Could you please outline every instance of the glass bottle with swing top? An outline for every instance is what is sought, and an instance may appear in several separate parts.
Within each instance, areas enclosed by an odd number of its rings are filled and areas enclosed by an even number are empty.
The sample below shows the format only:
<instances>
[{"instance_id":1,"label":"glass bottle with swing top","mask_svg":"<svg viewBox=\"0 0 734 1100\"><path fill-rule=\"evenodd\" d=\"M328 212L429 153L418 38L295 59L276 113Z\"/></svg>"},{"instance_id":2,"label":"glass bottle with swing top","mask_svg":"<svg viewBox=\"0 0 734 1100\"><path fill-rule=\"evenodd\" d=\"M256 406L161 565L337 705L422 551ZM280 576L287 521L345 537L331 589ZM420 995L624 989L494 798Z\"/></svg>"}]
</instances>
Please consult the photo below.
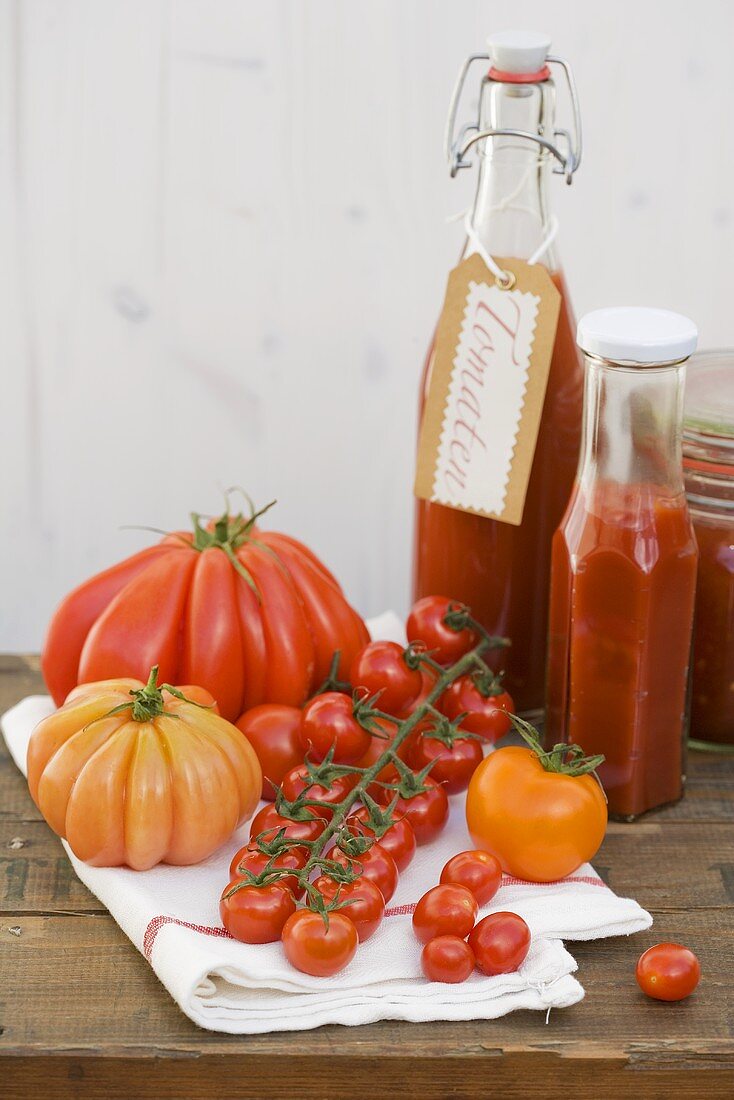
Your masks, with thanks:
<instances>
[{"instance_id":1,"label":"glass bottle with swing top","mask_svg":"<svg viewBox=\"0 0 734 1100\"><path fill-rule=\"evenodd\" d=\"M513 273L501 270L494 257L512 257L545 266L562 298L525 498L520 525L418 498L414 548L414 598L438 594L464 601L491 633L511 637L512 647L500 657L506 672L505 684L521 713L537 713L543 707L547 638L551 541L572 490L579 454L583 385L582 367L575 343L575 324L555 245L557 223L550 210L549 187L552 174L562 174L570 185L581 158L581 135L577 96L570 67L563 59L549 55L550 42L544 35L506 31L489 38L489 53L469 56L461 70L450 108L446 142L451 176L470 166L469 153L475 153L479 168L475 204L466 219L467 237L463 258L478 251L497 278L497 286L512 286ZM463 86L477 65L483 66L477 120L456 129ZM565 76L573 117L573 135L554 126L556 88L551 69ZM435 356L435 335L425 363L421 392L422 418Z\"/></svg>"}]
</instances>

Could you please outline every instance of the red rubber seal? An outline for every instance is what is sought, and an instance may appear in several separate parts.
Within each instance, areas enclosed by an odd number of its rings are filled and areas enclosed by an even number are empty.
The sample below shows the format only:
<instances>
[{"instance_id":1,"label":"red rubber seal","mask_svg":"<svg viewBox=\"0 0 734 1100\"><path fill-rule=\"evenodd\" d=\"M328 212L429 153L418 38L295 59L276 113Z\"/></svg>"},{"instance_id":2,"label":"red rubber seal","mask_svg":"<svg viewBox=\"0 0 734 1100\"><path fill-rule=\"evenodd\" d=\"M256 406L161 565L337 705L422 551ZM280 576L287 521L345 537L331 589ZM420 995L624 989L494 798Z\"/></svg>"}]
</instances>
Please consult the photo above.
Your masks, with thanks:
<instances>
[{"instance_id":1,"label":"red rubber seal","mask_svg":"<svg viewBox=\"0 0 734 1100\"><path fill-rule=\"evenodd\" d=\"M488 77L493 80L500 82L522 84L543 82L551 77L550 67L546 66L534 73L511 73L502 71L492 67L489 69Z\"/></svg>"}]
</instances>

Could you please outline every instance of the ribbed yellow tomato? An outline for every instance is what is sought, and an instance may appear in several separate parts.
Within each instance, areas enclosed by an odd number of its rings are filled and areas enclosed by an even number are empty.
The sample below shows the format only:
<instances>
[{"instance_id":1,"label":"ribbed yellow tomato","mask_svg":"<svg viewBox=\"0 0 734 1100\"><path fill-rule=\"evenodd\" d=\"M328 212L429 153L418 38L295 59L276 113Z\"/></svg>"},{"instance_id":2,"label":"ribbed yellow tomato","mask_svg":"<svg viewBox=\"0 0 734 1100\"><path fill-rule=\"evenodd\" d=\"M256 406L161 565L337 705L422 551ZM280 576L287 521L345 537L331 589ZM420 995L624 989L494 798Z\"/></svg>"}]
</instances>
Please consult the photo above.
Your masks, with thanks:
<instances>
[{"instance_id":1,"label":"ribbed yellow tomato","mask_svg":"<svg viewBox=\"0 0 734 1100\"><path fill-rule=\"evenodd\" d=\"M127 865L136 870L146 870L160 862L185 866L201 861L227 840L238 825L252 815L260 796L262 777L257 757L243 734L206 705L214 702L202 689L158 689L156 667L147 684L128 678L81 685L70 692L62 708L35 727L28 747L28 782L32 797L53 830L67 841L77 857L95 866Z\"/></svg>"}]
</instances>

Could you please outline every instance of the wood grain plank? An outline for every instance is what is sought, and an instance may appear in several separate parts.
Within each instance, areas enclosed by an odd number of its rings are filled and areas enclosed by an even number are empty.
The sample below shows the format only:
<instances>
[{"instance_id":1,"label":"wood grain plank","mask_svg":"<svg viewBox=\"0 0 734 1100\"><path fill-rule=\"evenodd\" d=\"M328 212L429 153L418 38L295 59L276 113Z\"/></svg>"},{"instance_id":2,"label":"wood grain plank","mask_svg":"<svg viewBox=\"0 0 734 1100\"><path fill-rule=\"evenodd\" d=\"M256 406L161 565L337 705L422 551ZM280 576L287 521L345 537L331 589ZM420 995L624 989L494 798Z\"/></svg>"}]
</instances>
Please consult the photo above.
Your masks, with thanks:
<instances>
[{"instance_id":1,"label":"wood grain plank","mask_svg":"<svg viewBox=\"0 0 734 1100\"><path fill-rule=\"evenodd\" d=\"M513 1100L620 1100L668 1100L672 1095L683 1100L701 1100L701 1096L730 1099L734 1085L734 1071L708 1064L703 1058L685 1074L661 1067L641 1074L611 1058L587 1056L572 1063L553 1054L509 1054L489 1059L426 1058L418 1055L386 1059L377 1052L362 1058L346 1057L336 1049L315 1070L313 1060L300 1055L267 1057L238 1053L224 1061L220 1056L204 1055L195 1059L160 1060L104 1058L91 1060L74 1054L61 1058L9 1059L3 1078L5 1100L23 1100L51 1094L57 1100L101 1097L119 1100L209 1100L213 1096L236 1096L242 1100L293 1100L294 1095L305 1100L363 1100L367 1096L393 1094L412 1100L462 1100L500 1096Z\"/></svg>"},{"instance_id":2,"label":"wood grain plank","mask_svg":"<svg viewBox=\"0 0 734 1100\"><path fill-rule=\"evenodd\" d=\"M0 817L0 915L22 912L48 913L61 910L107 912L78 879L59 840L43 821L15 820Z\"/></svg>"}]
</instances>

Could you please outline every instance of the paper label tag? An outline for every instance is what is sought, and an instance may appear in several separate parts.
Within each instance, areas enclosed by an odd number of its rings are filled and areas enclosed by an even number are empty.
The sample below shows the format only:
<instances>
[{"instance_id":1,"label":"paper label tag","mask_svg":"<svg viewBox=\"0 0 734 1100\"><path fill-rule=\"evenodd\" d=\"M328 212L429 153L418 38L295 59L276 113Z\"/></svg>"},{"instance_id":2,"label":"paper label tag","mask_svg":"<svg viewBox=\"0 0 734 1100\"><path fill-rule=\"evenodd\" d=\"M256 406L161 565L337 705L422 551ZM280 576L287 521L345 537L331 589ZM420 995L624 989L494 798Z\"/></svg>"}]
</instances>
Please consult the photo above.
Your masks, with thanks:
<instances>
[{"instance_id":1,"label":"paper label tag","mask_svg":"<svg viewBox=\"0 0 734 1100\"><path fill-rule=\"evenodd\" d=\"M516 525L520 524L536 444L560 308L560 294L543 265L529 265L521 260L498 258L497 263L517 279L513 289L502 290L480 256L475 253L461 262L450 274L440 321L419 440L415 493L421 498Z\"/></svg>"}]
</instances>

